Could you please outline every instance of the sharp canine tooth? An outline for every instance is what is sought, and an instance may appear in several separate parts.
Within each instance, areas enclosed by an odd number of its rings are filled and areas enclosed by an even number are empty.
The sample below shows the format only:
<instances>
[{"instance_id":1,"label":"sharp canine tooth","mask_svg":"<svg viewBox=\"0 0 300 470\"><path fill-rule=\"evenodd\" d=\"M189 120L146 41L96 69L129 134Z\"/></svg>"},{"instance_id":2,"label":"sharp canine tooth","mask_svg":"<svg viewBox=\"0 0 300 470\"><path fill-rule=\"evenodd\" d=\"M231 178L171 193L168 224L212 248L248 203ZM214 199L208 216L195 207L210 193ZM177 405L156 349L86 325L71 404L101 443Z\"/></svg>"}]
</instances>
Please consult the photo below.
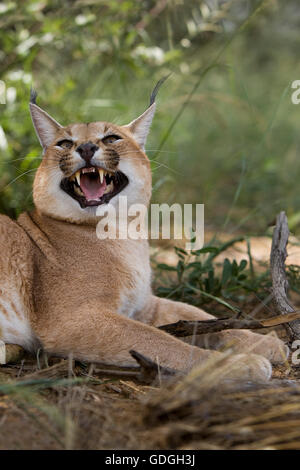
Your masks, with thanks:
<instances>
[{"instance_id":1,"label":"sharp canine tooth","mask_svg":"<svg viewBox=\"0 0 300 470\"><path fill-rule=\"evenodd\" d=\"M104 179L104 171L101 169L97 170L99 171L100 180L101 184L103 183Z\"/></svg>"},{"instance_id":2,"label":"sharp canine tooth","mask_svg":"<svg viewBox=\"0 0 300 470\"><path fill-rule=\"evenodd\" d=\"M80 186L80 170L76 172L75 177L79 186Z\"/></svg>"}]
</instances>

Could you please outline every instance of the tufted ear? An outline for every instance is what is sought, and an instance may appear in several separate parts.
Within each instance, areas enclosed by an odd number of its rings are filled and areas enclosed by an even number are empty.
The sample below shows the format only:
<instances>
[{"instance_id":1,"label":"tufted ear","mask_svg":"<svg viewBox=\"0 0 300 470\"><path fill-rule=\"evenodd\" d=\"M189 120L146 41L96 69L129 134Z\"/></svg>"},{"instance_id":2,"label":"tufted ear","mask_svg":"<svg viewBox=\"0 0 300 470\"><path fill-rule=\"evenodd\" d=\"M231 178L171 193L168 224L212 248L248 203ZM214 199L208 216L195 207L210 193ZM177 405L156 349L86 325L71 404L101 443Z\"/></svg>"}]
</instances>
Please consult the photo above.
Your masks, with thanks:
<instances>
[{"instance_id":1,"label":"tufted ear","mask_svg":"<svg viewBox=\"0 0 300 470\"><path fill-rule=\"evenodd\" d=\"M134 138L140 147L144 150L145 145L152 121L154 116L156 104L154 102L145 112L136 119L126 126L131 132L133 134Z\"/></svg>"},{"instance_id":2,"label":"tufted ear","mask_svg":"<svg viewBox=\"0 0 300 470\"><path fill-rule=\"evenodd\" d=\"M155 101L158 91L161 86L169 76L170 74L159 80L153 90L150 97L150 102L149 106L145 112L126 126L132 133L136 141L140 147L144 150L145 144L155 112L155 108L156 106Z\"/></svg>"},{"instance_id":3,"label":"tufted ear","mask_svg":"<svg viewBox=\"0 0 300 470\"><path fill-rule=\"evenodd\" d=\"M36 99L37 95L35 91L31 90L30 98L30 102L29 106L32 120L36 133L40 143L44 150L53 142L58 131L62 126L47 113L39 107L36 103Z\"/></svg>"}]
</instances>

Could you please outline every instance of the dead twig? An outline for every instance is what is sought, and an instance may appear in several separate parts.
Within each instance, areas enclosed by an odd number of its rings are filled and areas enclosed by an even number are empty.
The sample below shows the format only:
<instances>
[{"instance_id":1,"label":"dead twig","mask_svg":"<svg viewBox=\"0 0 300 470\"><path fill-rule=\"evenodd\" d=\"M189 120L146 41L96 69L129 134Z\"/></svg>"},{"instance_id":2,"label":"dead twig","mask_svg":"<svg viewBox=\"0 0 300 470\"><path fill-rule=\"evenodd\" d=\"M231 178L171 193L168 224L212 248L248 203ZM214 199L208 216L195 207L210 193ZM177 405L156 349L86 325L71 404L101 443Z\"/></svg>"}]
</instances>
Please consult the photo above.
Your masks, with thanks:
<instances>
[{"instance_id":1,"label":"dead twig","mask_svg":"<svg viewBox=\"0 0 300 470\"><path fill-rule=\"evenodd\" d=\"M137 366L116 366L104 364L95 364L93 371L93 375L105 377L115 377L135 380L142 383L154 385L167 378L174 375L178 372L172 369L166 368L159 365L137 351L131 350L130 354L137 361ZM26 379L35 380L43 378L51 378L64 377L68 376L69 370L69 361L61 358L60 362L36 371L31 374L26 376ZM0 344L0 364L5 365L19 362L25 356L26 352L23 348L17 345L7 344L1 341ZM49 357L50 362L56 361L58 358L54 356ZM75 361L73 365L75 368Z\"/></svg>"},{"instance_id":2,"label":"dead twig","mask_svg":"<svg viewBox=\"0 0 300 470\"><path fill-rule=\"evenodd\" d=\"M13 344L6 344L2 341L0 339L0 364L3 365L10 363L19 362L22 360L25 354L25 351L21 346Z\"/></svg>"},{"instance_id":3,"label":"dead twig","mask_svg":"<svg viewBox=\"0 0 300 470\"><path fill-rule=\"evenodd\" d=\"M61 361L55 364L50 366L43 369L38 370L30 374L26 374L26 380L52 379L67 378L69 373L69 367L70 369L69 360L67 359L62 359ZM20 381L24 380L24 377L19 377Z\"/></svg>"},{"instance_id":4,"label":"dead twig","mask_svg":"<svg viewBox=\"0 0 300 470\"><path fill-rule=\"evenodd\" d=\"M288 281L286 277L285 266L285 261L287 256L287 252L286 248L288 243L289 233L287 218L285 212L283 211L278 214L273 235L270 260L272 284L273 302L274 300L275 307L279 314L284 315L289 315L295 311L295 308L292 306L287 297L288 285ZM296 339L300 339L300 321L297 319L293 319L284 324L289 338L290 344Z\"/></svg>"},{"instance_id":5,"label":"dead twig","mask_svg":"<svg viewBox=\"0 0 300 470\"><path fill-rule=\"evenodd\" d=\"M115 377L135 380L140 383L154 385L158 384L161 380L163 381L178 373L178 371L161 366L147 357L136 351L130 349L131 356L136 360L137 364L136 366L117 366L101 364L96 364L92 372L97 376L108 377Z\"/></svg>"},{"instance_id":6,"label":"dead twig","mask_svg":"<svg viewBox=\"0 0 300 470\"><path fill-rule=\"evenodd\" d=\"M136 366L122 366L102 364L98 363L94 364L93 375L105 377L114 377L135 380L140 383L154 385L158 384L161 380L163 381L180 372L161 366L147 357L136 351L130 349L131 356L136 360L137 364Z\"/></svg>"},{"instance_id":7,"label":"dead twig","mask_svg":"<svg viewBox=\"0 0 300 470\"><path fill-rule=\"evenodd\" d=\"M200 321L187 321L181 320L175 323L160 326L159 329L178 337L183 337L217 332L229 329L261 329L276 326L300 319L300 313L294 312L287 315L281 315L265 320L256 320L224 318Z\"/></svg>"},{"instance_id":8,"label":"dead twig","mask_svg":"<svg viewBox=\"0 0 300 470\"><path fill-rule=\"evenodd\" d=\"M175 375L178 371L169 368L163 367L158 364L154 362L150 359L134 350L130 350L131 356L136 360L140 367L138 379L142 382L148 384L153 384L157 383L158 379L162 380Z\"/></svg>"}]
</instances>

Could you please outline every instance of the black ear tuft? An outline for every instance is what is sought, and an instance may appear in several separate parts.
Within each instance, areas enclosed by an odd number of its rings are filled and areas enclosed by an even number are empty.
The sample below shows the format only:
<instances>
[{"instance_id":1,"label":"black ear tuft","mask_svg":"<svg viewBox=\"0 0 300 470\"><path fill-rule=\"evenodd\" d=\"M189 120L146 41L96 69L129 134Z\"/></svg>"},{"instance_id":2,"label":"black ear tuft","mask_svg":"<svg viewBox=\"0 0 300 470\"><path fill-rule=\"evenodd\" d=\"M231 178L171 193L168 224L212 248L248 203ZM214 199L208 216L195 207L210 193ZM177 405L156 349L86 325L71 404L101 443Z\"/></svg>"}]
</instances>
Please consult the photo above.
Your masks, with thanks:
<instances>
[{"instance_id":1,"label":"black ear tuft","mask_svg":"<svg viewBox=\"0 0 300 470\"><path fill-rule=\"evenodd\" d=\"M31 87L30 92L30 103L35 104L37 104L36 101L38 95L36 91Z\"/></svg>"},{"instance_id":2,"label":"black ear tuft","mask_svg":"<svg viewBox=\"0 0 300 470\"><path fill-rule=\"evenodd\" d=\"M163 83L166 81L171 74L170 72L169 74L160 79L155 86L150 96L150 102L149 107L154 103L158 92Z\"/></svg>"}]
</instances>

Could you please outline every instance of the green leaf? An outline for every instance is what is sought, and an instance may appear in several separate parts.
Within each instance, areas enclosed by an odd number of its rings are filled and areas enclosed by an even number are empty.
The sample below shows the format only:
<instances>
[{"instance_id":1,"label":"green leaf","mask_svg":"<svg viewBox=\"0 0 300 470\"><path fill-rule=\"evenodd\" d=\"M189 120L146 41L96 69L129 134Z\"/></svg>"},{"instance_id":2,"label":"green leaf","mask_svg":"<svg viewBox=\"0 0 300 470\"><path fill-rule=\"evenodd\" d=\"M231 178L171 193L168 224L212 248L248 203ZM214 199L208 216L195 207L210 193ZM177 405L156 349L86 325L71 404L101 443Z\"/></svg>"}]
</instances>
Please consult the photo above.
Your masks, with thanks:
<instances>
[{"instance_id":1,"label":"green leaf","mask_svg":"<svg viewBox=\"0 0 300 470\"><path fill-rule=\"evenodd\" d=\"M201 254L208 253L215 253L215 254L219 253L219 248L212 246L208 246L200 249L199 250L191 251L192 254L197 256Z\"/></svg>"},{"instance_id":2,"label":"green leaf","mask_svg":"<svg viewBox=\"0 0 300 470\"><path fill-rule=\"evenodd\" d=\"M228 258L227 257L224 261L223 265L223 269L221 283L222 286L225 286L231 277L232 275L232 266Z\"/></svg>"},{"instance_id":3,"label":"green leaf","mask_svg":"<svg viewBox=\"0 0 300 470\"><path fill-rule=\"evenodd\" d=\"M161 263L157 265L157 268L161 270L170 271L177 271L177 267L172 266L162 263Z\"/></svg>"},{"instance_id":4,"label":"green leaf","mask_svg":"<svg viewBox=\"0 0 300 470\"><path fill-rule=\"evenodd\" d=\"M247 264L247 260L242 260L240 263L239 267L239 271L242 271L246 268Z\"/></svg>"}]
</instances>

